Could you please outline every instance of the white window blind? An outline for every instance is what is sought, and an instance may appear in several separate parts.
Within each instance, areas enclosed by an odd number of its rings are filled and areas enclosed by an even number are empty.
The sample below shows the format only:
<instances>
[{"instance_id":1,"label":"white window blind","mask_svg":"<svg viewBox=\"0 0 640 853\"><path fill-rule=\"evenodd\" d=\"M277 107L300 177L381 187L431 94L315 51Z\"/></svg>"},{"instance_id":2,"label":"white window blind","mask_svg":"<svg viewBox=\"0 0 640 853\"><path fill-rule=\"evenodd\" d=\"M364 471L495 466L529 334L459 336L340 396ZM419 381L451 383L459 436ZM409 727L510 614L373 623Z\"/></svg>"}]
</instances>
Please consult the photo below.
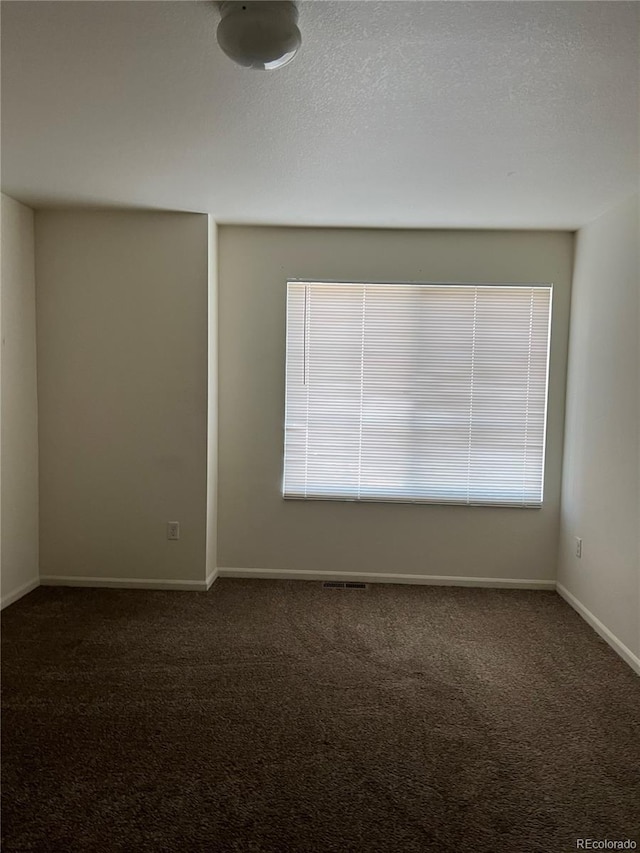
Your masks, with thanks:
<instances>
[{"instance_id":1,"label":"white window blind","mask_svg":"<svg viewBox=\"0 0 640 853\"><path fill-rule=\"evenodd\" d=\"M538 506L542 503L552 287L548 286L312 283L289 282L287 292L287 328L284 498L422 502Z\"/></svg>"}]
</instances>

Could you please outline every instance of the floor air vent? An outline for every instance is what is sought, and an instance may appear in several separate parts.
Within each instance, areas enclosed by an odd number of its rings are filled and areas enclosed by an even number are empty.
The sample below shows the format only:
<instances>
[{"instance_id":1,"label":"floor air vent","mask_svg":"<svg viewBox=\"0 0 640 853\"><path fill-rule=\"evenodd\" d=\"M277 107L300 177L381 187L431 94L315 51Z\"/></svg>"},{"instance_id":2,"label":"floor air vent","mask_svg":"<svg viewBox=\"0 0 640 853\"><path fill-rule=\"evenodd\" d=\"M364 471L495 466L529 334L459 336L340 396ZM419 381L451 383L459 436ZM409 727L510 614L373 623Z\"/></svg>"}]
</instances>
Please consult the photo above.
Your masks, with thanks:
<instances>
[{"instance_id":1,"label":"floor air vent","mask_svg":"<svg viewBox=\"0 0 640 853\"><path fill-rule=\"evenodd\" d=\"M333 582L329 581L327 582L323 582L323 588L328 589L366 589L368 584L360 582Z\"/></svg>"}]
</instances>

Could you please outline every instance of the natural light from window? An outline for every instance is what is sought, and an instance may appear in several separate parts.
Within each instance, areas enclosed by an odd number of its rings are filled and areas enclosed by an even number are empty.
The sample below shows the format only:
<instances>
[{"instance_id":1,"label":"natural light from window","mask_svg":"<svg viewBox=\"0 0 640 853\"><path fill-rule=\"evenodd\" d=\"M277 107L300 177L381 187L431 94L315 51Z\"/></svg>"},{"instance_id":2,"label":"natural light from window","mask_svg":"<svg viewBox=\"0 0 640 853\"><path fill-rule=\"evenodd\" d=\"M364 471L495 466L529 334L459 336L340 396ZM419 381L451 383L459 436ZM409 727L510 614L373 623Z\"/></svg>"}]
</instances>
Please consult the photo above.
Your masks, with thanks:
<instances>
[{"instance_id":1,"label":"natural light from window","mask_svg":"<svg viewBox=\"0 0 640 853\"><path fill-rule=\"evenodd\" d=\"M542 504L552 287L548 285L392 284L313 282L288 282L287 293L286 413L283 494L284 498L535 506Z\"/></svg>"}]
</instances>

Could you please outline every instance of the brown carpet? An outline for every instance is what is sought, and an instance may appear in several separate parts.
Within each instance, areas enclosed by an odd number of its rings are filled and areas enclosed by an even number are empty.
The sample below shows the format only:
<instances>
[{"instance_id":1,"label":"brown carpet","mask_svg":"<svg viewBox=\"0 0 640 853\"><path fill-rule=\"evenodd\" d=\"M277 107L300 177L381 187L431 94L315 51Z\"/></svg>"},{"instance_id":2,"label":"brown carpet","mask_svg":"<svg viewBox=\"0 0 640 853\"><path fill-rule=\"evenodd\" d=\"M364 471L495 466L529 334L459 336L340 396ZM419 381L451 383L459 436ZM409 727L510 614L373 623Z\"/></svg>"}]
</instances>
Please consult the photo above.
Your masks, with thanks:
<instances>
[{"instance_id":1,"label":"brown carpet","mask_svg":"<svg viewBox=\"0 0 640 853\"><path fill-rule=\"evenodd\" d=\"M3 848L7 851L127 851L367 851L457 853L559 853L576 849L576 838L640 840L640 680L555 593L377 585L362 591L324 591L318 583L222 579L207 593L40 588L3 613Z\"/></svg>"}]
</instances>

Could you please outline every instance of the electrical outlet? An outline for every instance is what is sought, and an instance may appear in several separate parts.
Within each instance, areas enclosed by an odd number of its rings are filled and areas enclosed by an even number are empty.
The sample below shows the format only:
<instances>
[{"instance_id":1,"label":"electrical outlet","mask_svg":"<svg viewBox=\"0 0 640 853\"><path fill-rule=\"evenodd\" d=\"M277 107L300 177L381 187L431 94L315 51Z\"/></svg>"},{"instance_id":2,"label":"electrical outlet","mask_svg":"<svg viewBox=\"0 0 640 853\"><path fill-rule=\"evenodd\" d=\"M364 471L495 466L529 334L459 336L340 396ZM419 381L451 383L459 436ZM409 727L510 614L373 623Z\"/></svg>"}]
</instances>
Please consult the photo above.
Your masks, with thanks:
<instances>
[{"instance_id":1,"label":"electrical outlet","mask_svg":"<svg viewBox=\"0 0 640 853\"><path fill-rule=\"evenodd\" d=\"M582 556L582 539L576 536L575 541L575 553L577 558L581 558Z\"/></svg>"},{"instance_id":2,"label":"electrical outlet","mask_svg":"<svg viewBox=\"0 0 640 853\"><path fill-rule=\"evenodd\" d=\"M180 536L180 526L179 522L175 521L167 522L167 540L179 540Z\"/></svg>"}]
</instances>

